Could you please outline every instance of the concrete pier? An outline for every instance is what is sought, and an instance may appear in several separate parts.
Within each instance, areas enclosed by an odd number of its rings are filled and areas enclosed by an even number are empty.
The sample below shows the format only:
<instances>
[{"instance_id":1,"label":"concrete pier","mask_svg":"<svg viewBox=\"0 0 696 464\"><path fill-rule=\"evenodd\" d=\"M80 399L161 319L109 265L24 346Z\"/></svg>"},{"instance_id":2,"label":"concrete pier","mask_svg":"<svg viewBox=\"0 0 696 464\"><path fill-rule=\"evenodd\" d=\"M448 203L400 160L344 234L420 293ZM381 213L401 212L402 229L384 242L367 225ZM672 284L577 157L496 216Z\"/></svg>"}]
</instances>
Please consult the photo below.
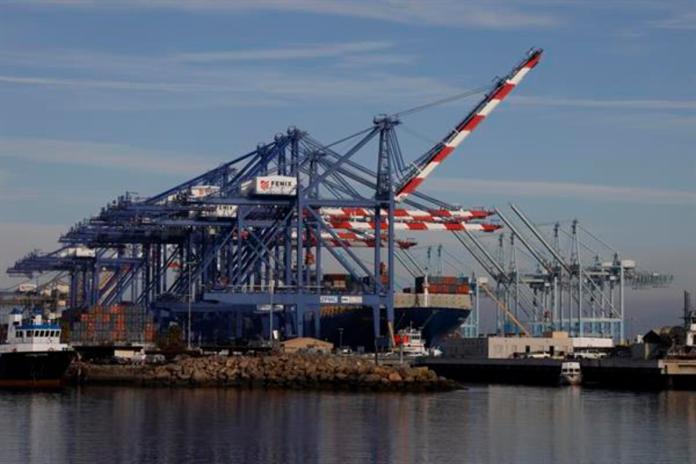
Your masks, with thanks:
<instances>
[{"instance_id":1,"label":"concrete pier","mask_svg":"<svg viewBox=\"0 0 696 464\"><path fill-rule=\"evenodd\" d=\"M562 361L554 359L489 359L483 358L479 359L473 358L426 358L419 361L418 365L428 367L439 375L460 382L472 382L541 385L554 385L558 383Z\"/></svg>"},{"instance_id":2,"label":"concrete pier","mask_svg":"<svg viewBox=\"0 0 696 464\"><path fill-rule=\"evenodd\" d=\"M583 380L581 385L608 388L619 388L640 390L651 389L696 389L696 359L678 359L640 360L617 358L580 360ZM439 375L461 382L558 385L562 359L507 359L443 358L424 358L417 364L432 369Z\"/></svg>"}]
</instances>

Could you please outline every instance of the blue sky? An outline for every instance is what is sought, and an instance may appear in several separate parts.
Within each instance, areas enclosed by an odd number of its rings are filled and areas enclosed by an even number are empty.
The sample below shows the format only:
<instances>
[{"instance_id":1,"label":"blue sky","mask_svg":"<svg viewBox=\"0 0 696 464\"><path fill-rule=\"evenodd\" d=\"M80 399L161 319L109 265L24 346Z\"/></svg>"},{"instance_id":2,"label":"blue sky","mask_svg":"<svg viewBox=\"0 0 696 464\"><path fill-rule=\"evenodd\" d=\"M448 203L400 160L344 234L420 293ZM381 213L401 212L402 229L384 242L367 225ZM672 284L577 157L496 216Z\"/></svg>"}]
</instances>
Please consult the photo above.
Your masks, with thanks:
<instances>
[{"instance_id":1,"label":"blue sky","mask_svg":"<svg viewBox=\"0 0 696 464\"><path fill-rule=\"evenodd\" d=\"M492 78L507 72L533 45L547 50L542 62L504 104L459 149L422 187L427 191L463 205L503 205L514 200L539 222L576 218L646 268L676 273L677 281L671 290L636 296L638 303L653 302L671 316L678 312L680 288L696 289L696 154L696 4L692 1L559 1L555 0L465 1L168 0L6 0L0 1L0 199L0 264L3 268L32 247L50 249L59 231L127 190L147 195L248 150L293 124L328 142L368 126L376 113L391 112L490 83ZM413 159L426 149L429 141L443 136L476 102L470 98L406 118L399 136L406 156Z\"/></svg>"}]
</instances>

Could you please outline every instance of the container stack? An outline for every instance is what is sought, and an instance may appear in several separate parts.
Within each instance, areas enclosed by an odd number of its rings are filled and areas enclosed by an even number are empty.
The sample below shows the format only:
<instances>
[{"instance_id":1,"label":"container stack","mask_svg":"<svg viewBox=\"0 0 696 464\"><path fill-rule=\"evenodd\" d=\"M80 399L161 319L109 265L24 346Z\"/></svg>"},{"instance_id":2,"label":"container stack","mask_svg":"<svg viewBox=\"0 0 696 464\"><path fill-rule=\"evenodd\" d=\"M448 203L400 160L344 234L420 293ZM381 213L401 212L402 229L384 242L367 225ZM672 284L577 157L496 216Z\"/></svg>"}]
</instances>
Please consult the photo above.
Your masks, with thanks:
<instances>
[{"instance_id":1,"label":"container stack","mask_svg":"<svg viewBox=\"0 0 696 464\"><path fill-rule=\"evenodd\" d=\"M106 307L96 306L74 318L70 328L70 339L71 343L90 344L119 344L154 343L156 335L156 325L152 316L149 312L140 306L125 304L119 304Z\"/></svg>"},{"instance_id":2,"label":"container stack","mask_svg":"<svg viewBox=\"0 0 696 464\"><path fill-rule=\"evenodd\" d=\"M446 276L430 276L428 279L428 293L435 294L470 294L469 277ZM415 287L416 293L424 293L425 289L425 276L418 276L415 281Z\"/></svg>"},{"instance_id":3,"label":"container stack","mask_svg":"<svg viewBox=\"0 0 696 464\"><path fill-rule=\"evenodd\" d=\"M350 274L334 273L329 273L327 274L323 274L322 279L322 287L327 290L331 291L340 292L352 291L359 285L359 281L356 281Z\"/></svg>"},{"instance_id":4,"label":"container stack","mask_svg":"<svg viewBox=\"0 0 696 464\"><path fill-rule=\"evenodd\" d=\"M330 289L339 291L347 289L348 283L348 274L323 274L323 286Z\"/></svg>"}]
</instances>

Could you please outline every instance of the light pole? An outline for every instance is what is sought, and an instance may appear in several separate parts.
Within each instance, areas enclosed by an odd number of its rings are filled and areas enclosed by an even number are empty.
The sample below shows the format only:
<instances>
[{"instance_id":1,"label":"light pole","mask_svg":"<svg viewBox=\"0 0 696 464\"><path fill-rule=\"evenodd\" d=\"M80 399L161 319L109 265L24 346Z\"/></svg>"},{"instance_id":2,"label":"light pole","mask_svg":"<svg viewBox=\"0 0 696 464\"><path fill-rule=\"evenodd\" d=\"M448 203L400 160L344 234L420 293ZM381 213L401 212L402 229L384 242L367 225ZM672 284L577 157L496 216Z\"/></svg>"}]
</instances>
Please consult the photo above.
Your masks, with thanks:
<instances>
[{"instance_id":1,"label":"light pole","mask_svg":"<svg viewBox=\"0 0 696 464\"><path fill-rule=\"evenodd\" d=\"M269 341L272 348L273 344L273 327L274 305L273 299L274 291L274 279L273 266L269 266L269 288L270 298L269 321Z\"/></svg>"},{"instance_id":2,"label":"light pole","mask_svg":"<svg viewBox=\"0 0 696 464\"><path fill-rule=\"evenodd\" d=\"M192 313L193 284L191 272L191 267L194 262L192 261L187 261L188 272L189 288L188 299L188 303L187 340L187 348L189 351L192 349L191 340Z\"/></svg>"},{"instance_id":3,"label":"light pole","mask_svg":"<svg viewBox=\"0 0 696 464\"><path fill-rule=\"evenodd\" d=\"M343 334L343 328L338 328L339 334L339 350L341 350L343 346L342 340Z\"/></svg>"}]
</instances>

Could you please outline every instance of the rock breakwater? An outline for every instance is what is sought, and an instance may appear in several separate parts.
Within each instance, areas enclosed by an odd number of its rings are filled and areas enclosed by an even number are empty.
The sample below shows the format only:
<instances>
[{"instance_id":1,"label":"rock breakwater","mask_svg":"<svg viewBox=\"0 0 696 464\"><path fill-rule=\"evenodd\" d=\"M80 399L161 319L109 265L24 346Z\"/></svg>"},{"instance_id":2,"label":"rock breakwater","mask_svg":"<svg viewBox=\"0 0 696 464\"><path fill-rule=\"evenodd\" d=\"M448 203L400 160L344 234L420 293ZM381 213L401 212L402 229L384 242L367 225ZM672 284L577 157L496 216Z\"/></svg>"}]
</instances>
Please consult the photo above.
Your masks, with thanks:
<instances>
[{"instance_id":1,"label":"rock breakwater","mask_svg":"<svg viewBox=\"0 0 696 464\"><path fill-rule=\"evenodd\" d=\"M374 391L445 391L458 388L457 383L438 376L428 368L400 366L377 366L371 359L311 354L275 354L263 356L230 356L182 357L164 365L101 365L81 363L73 368L71 376L74 380L85 383L120 384L171 387L182 386L205 387L247 387L305 389L363 390Z\"/></svg>"}]
</instances>

